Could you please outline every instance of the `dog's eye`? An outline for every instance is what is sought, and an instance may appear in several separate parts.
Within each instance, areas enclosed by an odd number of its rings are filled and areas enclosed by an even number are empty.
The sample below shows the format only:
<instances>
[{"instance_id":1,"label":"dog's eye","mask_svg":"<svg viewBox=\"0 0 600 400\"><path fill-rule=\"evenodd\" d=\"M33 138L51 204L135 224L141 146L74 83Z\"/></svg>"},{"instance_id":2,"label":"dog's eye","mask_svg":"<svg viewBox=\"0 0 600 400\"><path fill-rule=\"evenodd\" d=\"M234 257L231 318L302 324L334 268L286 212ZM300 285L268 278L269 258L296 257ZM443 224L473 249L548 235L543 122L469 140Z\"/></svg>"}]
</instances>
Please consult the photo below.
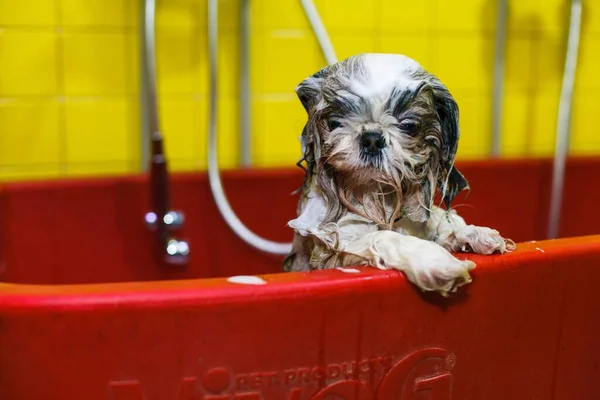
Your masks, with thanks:
<instances>
[{"instance_id":1,"label":"dog's eye","mask_svg":"<svg viewBox=\"0 0 600 400\"><path fill-rule=\"evenodd\" d=\"M331 118L327 121L328 128L330 132L337 128L341 127L342 124L337 119Z\"/></svg>"},{"instance_id":2,"label":"dog's eye","mask_svg":"<svg viewBox=\"0 0 600 400\"><path fill-rule=\"evenodd\" d=\"M400 129L405 132L409 134L414 134L418 132L420 128L420 124L418 121L411 119L405 119L401 121L400 120L399 127Z\"/></svg>"}]
</instances>

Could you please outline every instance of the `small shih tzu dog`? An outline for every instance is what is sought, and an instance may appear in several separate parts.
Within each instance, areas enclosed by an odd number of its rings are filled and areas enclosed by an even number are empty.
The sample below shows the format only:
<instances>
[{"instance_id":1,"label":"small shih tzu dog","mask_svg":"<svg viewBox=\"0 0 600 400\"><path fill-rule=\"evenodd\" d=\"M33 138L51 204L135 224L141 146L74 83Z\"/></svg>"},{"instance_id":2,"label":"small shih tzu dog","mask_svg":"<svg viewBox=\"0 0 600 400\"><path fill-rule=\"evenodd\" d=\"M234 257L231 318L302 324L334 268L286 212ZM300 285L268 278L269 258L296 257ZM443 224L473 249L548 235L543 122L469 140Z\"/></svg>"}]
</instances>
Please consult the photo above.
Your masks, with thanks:
<instances>
[{"instance_id":1,"label":"small shih tzu dog","mask_svg":"<svg viewBox=\"0 0 600 400\"><path fill-rule=\"evenodd\" d=\"M306 171L296 218L287 224L295 231L292 251L284 260L284 271L297 271L367 265L383 269L396 269L405 273L408 279L424 291L437 291L445 296L472 280L468 272L476 266L472 261L457 259L451 252L472 252L480 254L504 253L517 247L512 240L503 238L496 230L467 224L450 206L457 194L468 187L468 182L454 166L459 139L458 106L446 87L417 62L403 55L387 54L360 54L324 68L300 83L295 90L309 117L301 137L303 156L298 165ZM438 190L445 209L433 203Z\"/></svg>"}]
</instances>

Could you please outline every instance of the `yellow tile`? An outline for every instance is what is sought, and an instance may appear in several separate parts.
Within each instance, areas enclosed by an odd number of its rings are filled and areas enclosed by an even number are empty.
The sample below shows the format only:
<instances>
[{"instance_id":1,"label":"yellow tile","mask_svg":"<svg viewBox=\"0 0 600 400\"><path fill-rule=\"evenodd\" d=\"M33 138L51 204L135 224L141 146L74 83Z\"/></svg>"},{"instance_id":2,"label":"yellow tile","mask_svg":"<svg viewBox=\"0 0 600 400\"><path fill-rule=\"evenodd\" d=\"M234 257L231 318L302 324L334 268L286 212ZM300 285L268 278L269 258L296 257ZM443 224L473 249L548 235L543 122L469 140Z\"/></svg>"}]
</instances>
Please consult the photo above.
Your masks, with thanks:
<instances>
[{"instance_id":1,"label":"yellow tile","mask_svg":"<svg viewBox=\"0 0 600 400\"><path fill-rule=\"evenodd\" d=\"M184 94L192 94L192 79L194 72L194 59L192 54L194 49L195 44L191 32L173 32L169 30L157 31L156 45L157 43L157 71L158 89L161 94L171 94L175 93Z\"/></svg>"},{"instance_id":2,"label":"yellow tile","mask_svg":"<svg viewBox=\"0 0 600 400\"><path fill-rule=\"evenodd\" d=\"M165 100L160 103L159 111L161 120L161 130L162 130L166 156L170 166L179 167L182 165L193 165L195 155L196 142L198 139L198 135L194 128L194 103L192 97L175 100Z\"/></svg>"},{"instance_id":3,"label":"yellow tile","mask_svg":"<svg viewBox=\"0 0 600 400\"><path fill-rule=\"evenodd\" d=\"M254 159L256 165L268 167L275 166L294 166L301 156L301 149L299 139L302 129L306 121L306 113L298 101L274 101L256 100L254 106L256 110L253 123L254 145Z\"/></svg>"},{"instance_id":4,"label":"yellow tile","mask_svg":"<svg viewBox=\"0 0 600 400\"><path fill-rule=\"evenodd\" d=\"M371 1L360 2L360 5L349 5L345 0L327 0L315 4L327 29L337 33L346 32L350 29L371 30L377 27L379 23L377 10L380 8L379 2ZM300 15L304 17L304 11L300 11ZM363 31L365 35L371 33Z\"/></svg>"},{"instance_id":5,"label":"yellow tile","mask_svg":"<svg viewBox=\"0 0 600 400\"><path fill-rule=\"evenodd\" d=\"M17 100L13 101L4 101L0 102L0 154L0 164L5 166L47 164L58 164L60 160L61 133L60 128L60 108L57 102L50 100Z\"/></svg>"},{"instance_id":6,"label":"yellow tile","mask_svg":"<svg viewBox=\"0 0 600 400\"><path fill-rule=\"evenodd\" d=\"M593 33L597 34L600 33L600 2L595 1L589 2L583 2L583 20L582 29L584 33Z\"/></svg>"},{"instance_id":7,"label":"yellow tile","mask_svg":"<svg viewBox=\"0 0 600 400\"><path fill-rule=\"evenodd\" d=\"M475 94L484 94L489 95L492 83L493 39L474 36L473 37L455 38L442 37L435 39L432 46L435 50L434 59L435 69L434 73L447 85L450 90L465 90Z\"/></svg>"},{"instance_id":8,"label":"yellow tile","mask_svg":"<svg viewBox=\"0 0 600 400\"><path fill-rule=\"evenodd\" d=\"M527 0L529 1L510 2L509 14L507 22L509 31L514 32L535 32L537 37L542 38L559 38L564 36L568 22L569 10L568 2L561 0Z\"/></svg>"},{"instance_id":9,"label":"yellow tile","mask_svg":"<svg viewBox=\"0 0 600 400\"><path fill-rule=\"evenodd\" d=\"M217 145L219 149L219 165L224 168L234 168L239 165L240 151L240 126L238 116L240 114L239 107L239 102L233 99L224 98L219 106L219 130L217 131L218 137ZM261 132L257 130L253 130L252 135L259 135ZM204 146L208 151L208 142Z\"/></svg>"},{"instance_id":10,"label":"yellow tile","mask_svg":"<svg viewBox=\"0 0 600 400\"><path fill-rule=\"evenodd\" d=\"M193 27L195 24L195 15L194 11L195 5L193 0L171 0L167 1L157 1L156 8L156 22L157 28L170 27L180 28L183 29Z\"/></svg>"},{"instance_id":11,"label":"yellow tile","mask_svg":"<svg viewBox=\"0 0 600 400\"><path fill-rule=\"evenodd\" d=\"M421 64L424 68L429 70L433 73L436 73L433 63L431 41L427 36L421 35L418 36L398 35L393 36L389 35L383 35L380 40L379 52L404 54L405 55L412 58Z\"/></svg>"},{"instance_id":12,"label":"yellow tile","mask_svg":"<svg viewBox=\"0 0 600 400\"><path fill-rule=\"evenodd\" d=\"M193 68L192 75L192 92L204 95L208 93L209 83L209 62L207 50L207 41L205 36L195 34L195 47L192 53ZM234 49L230 40L233 40L233 35L229 34L221 34L219 38L218 67L218 80L223 83L219 85L219 89L224 88L227 84L238 85L238 77L231 78L231 73L224 73L225 69L229 70L238 68L237 64L232 66L223 63L233 58L237 59L237 42L233 43L236 47ZM225 79L230 79L226 82L224 82Z\"/></svg>"},{"instance_id":13,"label":"yellow tile","mask_svg":"<svg viewBox=\"0 0 600 400\"><path fill-rule=\"evenodd\" d=\"M541 18L543 21L544 32L548 35L559 37L564 37L568 25L568 21L570 13L570 0L569 2L562 0L536 0L538 4L535 10L541 14ZM588 4L593 2L584 2Z\"/></svg>"},{"instance_id":14,"label":"yellow tile","mask_svg":"<svg viewBox=\"0 0 600 400\"><path fill-rule=\"evenodd\" d=\"M307 30L298 30L294 31L272 31L266 34L256 34L252 43L251 74L253 93L277 92L282 93L293 93L297 84L326 65L325 61L313 36Z\"/></svg>"},{"instance_id":15,"label":"yellow tile","mask_svg":"<svg viewBox=\"0 0 600 400\"><path fill-rule=\"evenodd\" d=\"M138 172L141 170L142 133L141 130L141 105L139 101L130 102L126 110L127 114L127 132L129 132L127 143L125 145L128 150L127 155L127 159L132 166L133 171ZM144 171L146 167L144 166Z\"/></svg>"},{"instance_id":16,"label":"yellow tile","mask_svg":"<svg viewBox=\"0 0 600 400\"><path fill-rule=\"evenodd\" d=\"M67 26L122 26L126 25L127 20L125 3L131 0L58 0L60 5L60 10L62 18L62 23Z\"/></svg>"},{"instance_id":17,"label":"yellow tile","mask_svg":"<svg viewBox=\"0 0 600 400\"><path fill-rule=\"evenodd\" d=\"M535 40L532 42L531 63L532 73L531 86L539 95L553 95L560 91L563 77L565 48L563 40L547 39L542 40Z\"/></svg>"},{"instance_id":18,"label":"yellow tile","mask_svg":"<svg viewBox=\"0 0 600 400\"><path fill-rule=\"evenodd\" d=\"M239 164L240 150L240 138L239 109L239 102L232 98L225 98L219 103L218 118L218 139L217 143L218 147L219 165L224 168L236 168ZM261 132L253 129L252 134L255 139ZM207 151L208 147L207 136L203 148ZM255 115L260 110L255 110L253 114Z\"/></svg>"},{"instance_id":19,"label":"yellow tile","mask_svg":"<svg viewBox=\"0 0 600 400\"><path fill-rule=\"evenodd\" d=\"M54 33L37 33L6 31L0 31L0 96L33 95L48 95L55 94L57 90L57 52L56 37Z\"/></svg>"},{"instance_id":20,"label":"yellow tile","mask_svg":"<svg viewBox=\"0 0 600 400\"><path fill-rule=\"evenodd\" d=\"M545 95L534 98L532 107L533 111L531 117L533 120L533 126L530 147L527 152L531 156L548 156L554 154L556 131L558 104L558 96L547 96Z\"/></svg>"},{"instance_id":21,"label":"yellow tile","mask_svg":"<svg viewBox=\"0 0 600 400\"><path fill-rule=\"evenodd\" d=\"M207 164L208 134L208 125L209 103L205 99L194 102L194 131L196 135L196 146L194 149L194 156L196 167L200 169L206 169ZM222 138L225 136L222 133L223 127L222 123L218 119L217 132L218 138ZM217 112L222 113L223 104L225 100L221 99L218 104ZM219 156L221 155L222 148L221 143L217 142L219 152ZM238 115L236 108L233 115ZM222 157L219 158L220 166L222 161Z\"/></svg>"},{"instance_id":22,"label":"yellow tile","mask_svg":"<svg viewBox=\"0 0 600 400\"><path fill-rule=\"evenodd\" d=\"M457 157L462 159L469 158L473 158L488 157L490 153L491 141L491 115L490 110L491 104L488 97L476 96L460 96L459 104L460 118L459 122L460 130L460 138Z\"/></svg>"},{"instance_id":23,"label":"yellow tile","mask_svg":"<svg viewBox=\"0 0 600 400\"><path fill-rule=\"evenodd\" d=\"M141 65L141 59L140 36L137 32L133 32L124 36L125 40L124 45L126 55L124 65L124 78L126 83L126 87L129 92L137 94L140 90Z\"/></svg>"},{"instance_id":24,"label":"yellow tile","mask_svg":"<svg viewBox=\"0 0 600 400\"><path fill-rule=\"evenodd\" d=\"M128 34L112 33L73 33L67 31L64 35L64 49L63 53L65 93L69 96L115 95L128 93L132 93L132 82L128 79L127 72L133 63L132 54L128 53L128 44L131 39Z\"/></svg>"},{"instance_id":25,"label":"yellow tile","mask_svg":"<svg viewBox=\"0 0 600 400\"><path fill-rule=\"evenodd\" d=\"M251 3L252 27L260 31L270 29L310 29L310 25L306 17L300 1L285 1L263 0L253 0ZM316 1L315 6L321 15L321 18L324 19L323 12L323 1Z\"/></svg>"},{"instance_id":26,"label":"yellow tile","mask_svg":"<svg viewBox=\"0 0 600 400\"><path fill-rule=\"evenodd\" d=\"M597 130L600 125L600 113L598 108L595 94L578 94L574 99L571 130L570 153L579 155L600 154L600 137Z\"/></svg>"},{"instance_id":27,"label":"yellow tile","mask_svg":"<svg viewBox=\"0 0 600 400\"><path fill-rule=\"evenodd\" d=\"M450 30L457 31L465 31L481 33L482 32L490 32L494 30L495 24L496 9L494 1L484 0L455 1L441 0L437 0L435 18L435 28L441 32ZM413 18L409 14L403 19Z\"/></svg>"},{"instance_id":28,"label":"yellow tile","mask_svg":"<svg viewBox=\"0 0 600 400\"><path fill-rule=\"evenodd\" d=\"M169 159L168 162L168 172L186 172L198 170L197 160L192 159L185 159L187 160L177 159L173 160Z\"/></svg>"},{"instance_id":29,"label":"yellow tile","mask_svg":"<svg viewBox=\"0 0 600 400\"><path fill-rule=\"evenodd\" d=\"M130 105L127 101L119 99L115 100L75 100L66 102L66 123L67 159L68 163L107 163L127 161L131 153L128 148L130 134L139 137L139 132L132 132L128 129L130 125L128 120L131 116L129 109Z\"/></svg>"},{"instance_id":30,"label":"yellow tile","mask_svg":"<svg viewBox=\"0 0 600 400\"><path fill-rule=\"evenodd\" d=\"M66 176L71 177L107 176L128 174L135 172L131 163L123 161L111 161L113 162L97 163L69 163L66 170Z\"/></svg>"},{"instance_id":31,"label":"yellow tile","mask_svg":"<svg viewBox=\"0 0 600 400\"><path fill-rule=\"evenodd\" d=\"M201 28L207 26L208 22L208 7L208 0L192 0L192 10L196 22L195 25ZM223 1L233 1L231 0L224 0L219 3L220 7L219 8L220 11L219 14L221 17L225 15L221 5L226 3ZM219 26L223 26L225 21L218 21L220 22ZM204 29L201 30L205 35Z\"/></svg>"},{"instance_id":32,"label":"yellow tile","mask_svg":"<svg viewBox=\"0 0 600 400\"><path fill-rule=\"evenodd\" d=\"M218 12L219 16L219 28L233 28L239 26L240 12L240 5L241 1L237 0L220 0ZM207 0L200 0L199 3L200 9L197 4L197 9L206 10L207 8ZM261 16L256 14L251 14L251 24L254 24ZM278 2L271 1L271 7L278 7ZM253 1L250 2L252 8ZM206 18L206 15L204 17L203 22Z\"/></svg>"},{"instance_id":33,"label":"yellow tile","mask_svg":"<svg viewBox=\"0 0 600 400\"><path fill-rule=\"evenodd\" d=\"M220 168L229 169L238 167L240 154L239 104L236 98L226 96L218 102L217 131L218 164ZM207 165L208 133L208 102L204 100L195 102L194 107L194 117L195 147L194 166L198 169L205 169ZM258 110L254 110L255 115Z\"/></svg>"},{"instance_id":34,"label":"yellow tile","mask_svg":"<svg viewBox=\"0 0 600 400\"><path fill-rule=\"evenodd\" d=\"M586 35L581 38L575 84L576 85L575 92L597 92L600 87L600 77L598 73L600 62L600 37ZM599 7L597 12L600 12L600 7Z\"/></svg>"},{"instance_id":35,"label":"yellow tile","mask_svg":"<svg viewBox=\"0 0 600 400\"><path fill-rule=\"evenodd\" d=\"M15 181L27 181L38 180L55 179L62 175L60 168L57 164L55 165L32 166L34 165L22 166L0 167L0 181L6 182Z\"/></svg>"},{"instance_id":36,"label":"yellow tile","mask_svg":"<svg viewBox=\"0 0 600 400\"><path fill-rule=\"evenodd\" d=\"M196 29L207 25L207 0L156 0L156 24L158 29L171 28L189 31L191 29ZM126 24L138 26L141 21L141 17L143 2L137 1L125 0L125 13L127 20ZM224 5L235 0L221 0L219 3L219 15L222 16L226 11Z\"/></svg>"},{"instance_id":37,"label":"yellow tile","mask_svg":"<svg viewBox=\"0 0 600 400\"><path fill-rule=\"evenodd\" d=\"M360 53L377 52L376 41L374 36L365 35L363 36L354 35L332 34L331 37L332 44L339 60L345 59L349 57Z\"/></svg>"},{"instance_id":38,"label":"yellow tile","mask_svg":"<svg viewBox=\"0 0 600 400\"><path fill-rule=\"evenodd\" d=\"M132 27L132 26L139 27L141 22L141 13L143 2L141 1L133 1L125 0L124 4L125 26Z\"/></svg>"},{"instance_id":39,"label":"yellow tile","mask_svg":"<svg viewBox=\"0 0 600 400\"><path fill-rule=\"evenodd\" d=\"M414 33L428 31L434 28L435 21L434 12L435 0L429 0L409 2L400 2L397 0L381 0L380 17L380 26L385 33L390 32L409 32ZM355 8L360 11L360 6Z\"/></svg>"},{"instance_id":40,"label":"yellow tile","mask_svg":"<svg viewBox=\"0 0 600 400\"><path fill-rule=\"evenodd\" d=\"M505 53L505 57L504 87L506 92L510 93L514 92L520 94L524 93L531 87L532 77L532 61L531 57L532 51L532 40L528 37L523 37L510 34L507 39Z\"/></svg>"},{"instance_id":41,"label":"yellow tile","mask_svg":"<svg viewBox=\"0 0 600 400\"><path fill-rule=\"evenodd\" d=\"M239 34L230 30L224 30L219 33L218 56L218 72L217 70L219 95L233 95L239 93L239 67L240 63L239 52ZM193 57L194 62L193 83L193 89L194 93L207 94L209 89L209 62L207 50L206 38L201 35L196 35ZM252 46L249 57L251 63L257 57L253 49L259 46L254 43L255 40L260 40L260 37L251 39ZM275 63L279 63L278 58L269 61ZM250 71L254 74L260 71ZM267 60L261 60L262 63Z\"/></svg>"},{"instance_id":42,"label":"yellow tile","mask_svg":"<svg viewBox=\"0 0 600 400\"><path fill-rule=\"evenodd\" d=\"M41 26L55 25L57 22L57 8L54 0L0 0L0 25L18 25Z\"/></svg>"},{"instance_id":43,"label":"yellow tile","mask_svg":"<svg viewBox=\"0 0 600 400\"><path fill-rule=\"evenodd\" d=\"M519 93L515 92L506 94L503 100L503 108L501 125L502 127L501 133L502 137L501 150L503 156L513 157L516 156L523 156L527 154L527 150L530 146L531 136L534 121L531 117L533 104L532 99L527 93Z\"/></svg>"},{"instance_id":44,"label":"yellow tile","mask_svg":"<svg viewBox=\"0 0 600 400\"><path fill-rule=\"evenodd\" d=\"M238 35L230 33L225 33L220 35L219 49L218 86L219 94L223 96L233 96L239 94L239 58ZM206 93L209 85L208 75L201 76L196 81L200 88L202 93ZM207 57L199 57L202 59L196 64L200 66L199 71L205 71L206 74L209 71L207 63ZM251 53L250 60L254 57Z\"/></svg>"}]
</instances>

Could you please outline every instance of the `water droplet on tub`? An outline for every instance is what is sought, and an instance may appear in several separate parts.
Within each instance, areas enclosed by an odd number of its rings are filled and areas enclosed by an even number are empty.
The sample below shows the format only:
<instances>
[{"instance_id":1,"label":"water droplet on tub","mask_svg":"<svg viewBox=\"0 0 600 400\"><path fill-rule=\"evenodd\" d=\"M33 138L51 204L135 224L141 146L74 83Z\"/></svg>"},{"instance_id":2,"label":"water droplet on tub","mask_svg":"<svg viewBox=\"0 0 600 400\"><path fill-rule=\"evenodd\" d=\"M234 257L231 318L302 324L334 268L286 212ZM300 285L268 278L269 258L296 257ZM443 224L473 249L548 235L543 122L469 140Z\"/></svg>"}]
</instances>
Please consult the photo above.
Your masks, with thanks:
<instances>
[{"instance_id":1,"label":"water droplet on tub","mask_svg":"<svg viewBox=\"0 0 600 400\"><path fill-rule=\"evenodd\" d=\"M341 272L348 273L360 273L360 270L353 268L338 268Z\"/></svg>"},{"instance_id":2,"label":"water droplet on tub","mask_svg":"<svg viewBox=\"0 0 600 400\"><path fill-rule=\"evenodd\" d=\"M267 283L266 281L259 277L255 276L243 276L239 275L241 276L234 276L227 278L227 281L231 283L241 284L252 285L263 285Z\"/></svg>"}]
</instances>

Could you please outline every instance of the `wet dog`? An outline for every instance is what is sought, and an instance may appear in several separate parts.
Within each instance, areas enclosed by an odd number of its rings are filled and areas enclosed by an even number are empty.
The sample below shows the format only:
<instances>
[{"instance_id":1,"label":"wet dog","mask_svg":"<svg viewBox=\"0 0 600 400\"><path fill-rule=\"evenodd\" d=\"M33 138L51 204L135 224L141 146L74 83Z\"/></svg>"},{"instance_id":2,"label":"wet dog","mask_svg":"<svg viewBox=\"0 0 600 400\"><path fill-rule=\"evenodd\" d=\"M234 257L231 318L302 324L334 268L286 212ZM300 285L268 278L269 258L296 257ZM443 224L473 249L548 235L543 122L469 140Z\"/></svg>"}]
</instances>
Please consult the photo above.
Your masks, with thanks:
<instances>
[{"instance_id":1,"label":"wet dog","mask_svg":"<svg viewBox=\"0 0 600 400\"><path fill-rule=\"evenodd\" d=\"M295 232L292 250L283 263L285 271L296 271L362 265L403 271L409 280L425 291L437 291L446 295L472 280L469 273L475 266L472 261L457 259L451 252L472 252L480 254L502 253L514 249L514 242L501 236L498 231L485 227L469 225L450 206L459 192L468 188L468 182L454 165L459 139L459 107L447 88L432 74L415 61L403 55L387 54L360 54L324 68L301 82L295 90L308 115L301 139L303 156L298 165L306 170L297 218L288 223ZM444 206L433 204L436 193L440 194Z\"/></svg>"}]
</instances>

